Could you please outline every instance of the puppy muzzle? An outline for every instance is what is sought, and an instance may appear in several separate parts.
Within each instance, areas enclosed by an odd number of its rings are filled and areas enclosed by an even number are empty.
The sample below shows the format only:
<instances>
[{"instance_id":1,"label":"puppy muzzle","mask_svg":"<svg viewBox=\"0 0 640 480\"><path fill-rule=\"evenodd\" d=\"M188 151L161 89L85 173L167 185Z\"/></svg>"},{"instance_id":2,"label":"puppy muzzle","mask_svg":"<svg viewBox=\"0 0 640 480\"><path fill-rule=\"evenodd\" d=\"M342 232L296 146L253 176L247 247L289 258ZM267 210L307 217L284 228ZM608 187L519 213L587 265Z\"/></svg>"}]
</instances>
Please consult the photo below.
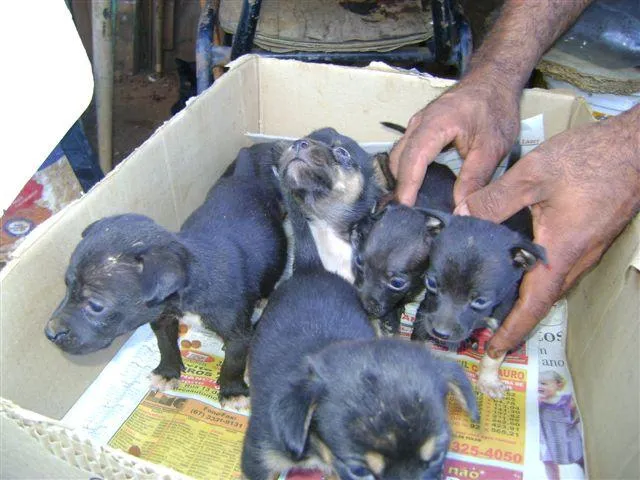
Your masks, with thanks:
<instances>
[{"instance_id":1,"label":"puppy muzzle","mask_svg":"<svg viewBox=\"0 0 640 480\"><path fill-rule=\"evenodd\" d=\"M386 308L376 300L370 298L366 299L363 299L363 305L368 314L374 316L378 317L383 316L388 313Z\"/></svg>"},{"instance_id":2,"label":"puppy muzzle","mask_svg":"<svg viewBox=\"0 0 640 480\"><path fill-rule=\"evenodd\" d=\"M82 335L75 332L69 326L62 317L54 316L47 323L44 330L45 336L53 343L64 352L77 355L90 353L107 347L112 343L113 339L106 336L98 336L86 333Z\"/></svg>"},{"instance_id":3,"label":"puppy muzzle","mask_svg":"<svg viewBox=\"0 0 640 480\"><path fill-rule=\"evenodd\" d=\"M46 324L44 332L47 338L51 341L57 344L62 344L67 340L70 333L70 329L62 322L57 317L53 317Z\"/></svg>"}]
</instances>

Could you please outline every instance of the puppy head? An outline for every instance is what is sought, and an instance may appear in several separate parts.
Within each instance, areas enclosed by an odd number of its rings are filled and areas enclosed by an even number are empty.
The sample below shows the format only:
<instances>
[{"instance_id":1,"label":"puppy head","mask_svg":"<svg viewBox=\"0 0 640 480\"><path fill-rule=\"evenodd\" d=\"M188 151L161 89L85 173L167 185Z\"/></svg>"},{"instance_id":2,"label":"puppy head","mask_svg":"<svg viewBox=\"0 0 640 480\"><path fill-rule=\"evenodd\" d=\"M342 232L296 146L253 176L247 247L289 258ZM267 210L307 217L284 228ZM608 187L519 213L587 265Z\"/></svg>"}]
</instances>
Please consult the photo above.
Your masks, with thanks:
<instances>
[{"instance_id":1,"label":"puppy head","mask_svg":"<svg viewBox=\"0 0 640 480\"><path fill-rule=\"evenodd\" d=\"M348 223L354 218L359 219L374 206L377 192L367 193L375 186L373 169L370 157L354 140L340 134L332 128L325 128L316 131L292 144L281 156L278 167L284 186L291 191L307 216L326 220L330 223Z\"/></svg>"},{"instance_id":2,"label":"puppy head","mask_svg":"<svg viewBox=\"0 0 640 480\"><path fill-rule=\"evenodd\" d=\"M353 265L355 284L364 307L370 315L384 316L401 303L415 296L423 287L422 277L427 267L429 254L433 240L444 226L448 215L440 212L424 210L391 203L378 213L367 217L356 225L351 237L354 250Z\"/></svg>"},{"instance_id":3,"label":"puppy head","mask_svg":"<svg viewBox=\"0 0 640 480\"><path fill-rule=\"evenodd\" d=\"M426 293L416 315L415 337L422 338L428 335L454 344L464 340L490 316L501 322L511 309L517 297L519 285L525 271L533 267L538 260L546 261L543 248L504 226L471 217L452 216L449 224L433 243L429 265L425 278Z\"/></svg>"},{"instance_id":4,"label":"puppy head","mask_svg":"<svg viewBox=\"0 0 640 480\"><path fill-rule=\"evenodd\" d=\"M298 422L293 414L282 428L295 432L289 437L300 452L304 450L310 430L317 440L311 444L322 444L321 454L342 479L422 479L439 478L450 439L446 403L447 392L451 391L476 421L478 416L474 393L466 376L457 364L436 360L424 346L396 339L383 339L363 342L348 342L335 344L308 358L308 375L306 387L302 390L306 396L303 402L297 395L288 396L288 402L298 405Z\"/></svg>"},{"instance_id":5,"label":"puppy head","mask_svg":"<svg viewBox=\"0 0 640 480\"><path fill-rule=\"evenodd\" d=\"M162 302L186 284L186 265L188 253L173 235L148 218L138 215L120 215L99 220L85 229L80 242L73 253L65 277L67 288L65 297L47 323L45 333L48 338L64 351L75 354L83 354L107 347L115 338L157 318L163 308Z\"/></svg>"}]
</instances>

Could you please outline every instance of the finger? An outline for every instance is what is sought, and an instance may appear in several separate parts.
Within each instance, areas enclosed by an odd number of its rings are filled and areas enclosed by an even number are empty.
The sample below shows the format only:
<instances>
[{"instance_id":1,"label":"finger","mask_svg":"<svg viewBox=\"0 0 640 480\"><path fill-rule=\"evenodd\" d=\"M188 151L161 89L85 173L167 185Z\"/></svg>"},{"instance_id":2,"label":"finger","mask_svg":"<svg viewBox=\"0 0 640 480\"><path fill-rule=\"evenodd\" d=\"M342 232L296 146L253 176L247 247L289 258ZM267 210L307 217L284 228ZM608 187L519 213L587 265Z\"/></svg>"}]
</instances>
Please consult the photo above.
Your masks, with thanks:
<instances>
[{"instance_id":1,"label":"finger","mask_svg":"<svg viewBox=\"0 0 640 480\"><path fill-rule=\"evenodd\" d=\"M404 135L396 142L389 154L389 168L394 178L398 178L398 170L399 160L402 156L408 139L411 131L409 127Z\"/></svg>"},{"instance_id":2,"label":"finger","mask_svg":"<svg viewBox=\"0 0 640 480\"><path fill-rule=\"evenodd\" d=\"M520 295L509 315L490 340L488 350L491 357L495 358L518 346L545 315L564 292L563 287L571 263L557 259L551 260L549 266L539 264L532 270L525 275L520 288Z\"/></svg>"},{"instance_id":3,"label":"finger","mask_svg":"<svg viewBox=\"0 0 640 480\"><path fill-rule=\"evenodd\" d=\"M563 286L563 291L568 291L585 272L597 264L606 249L606 245L601 243L591 249L582 256L579 261L575 263L568 273Z\"/></svg>"},{"instance_id":4,"label":"finger","mask_svg":"<svg viewBox=\"0 0 640 480\"><path fill-rule=\"evenodd\" d=\"M501 160L500 157L492 158L496 155L485 149L472 149L467 155L464 161L458 178L454 187L454 201L456 205L462 202L465 198L488 184Z\"/></svg>"},{"instance_id":5,"label":"finger","mask_svg":"<svg viewBox=\"0 0 640 480\"><path fill-rule=\"evenodd\" d=\"M406 145L403 151L403 157L399 159L396 190L396 198L399 202L409 206L413 206L418 192L424 180L428 166L442 150L449 143L455 138L455 133L452 132L448 134L441 130L437 130L431 135L418 137L414 135L411 140L407 141ZM428 127L427 129L421 131L429 131Z\"/></svg>"},{"instance_id":6,"label":"finger","mask_svg":"<svg viewBox=\"0 0 640 480\"><path fill-rule=\"evenodd\" d=\"M518 163L504 173L501 177L463 199L456 209L456 214L470 214L481 218L499 223L505 220L523 208L535 204L541 200L542 191L539 187L540 180L523 157Z\"/></svg>"}]
</instances>

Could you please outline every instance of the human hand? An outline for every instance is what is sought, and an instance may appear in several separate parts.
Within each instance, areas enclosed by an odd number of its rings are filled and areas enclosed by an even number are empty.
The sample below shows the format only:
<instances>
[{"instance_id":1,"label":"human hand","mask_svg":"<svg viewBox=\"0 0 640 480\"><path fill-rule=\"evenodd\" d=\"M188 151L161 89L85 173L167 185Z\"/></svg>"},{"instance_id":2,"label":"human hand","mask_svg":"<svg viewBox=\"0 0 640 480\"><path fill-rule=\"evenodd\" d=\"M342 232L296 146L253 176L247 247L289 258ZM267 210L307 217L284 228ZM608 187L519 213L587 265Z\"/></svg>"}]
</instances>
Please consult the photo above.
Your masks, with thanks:
<instances>
[{"instance_id":1,"label":"human hand","mask_svg":"<svg viewBox=\"0 0 640 480\"><path fill-rule=\"evenodd\" d=\"M495 72L477 70L414 115L409 122L406 132L390 153L390 169L397 180L396 193L397 200L412 207L422 183L428 166L446 145L452 142L465 160L454 190L454 200L457 204L470 194L487 184L500 161L511 148L517 137L520 125L519 112L519 90L502 85Z\"/></svg>"},{"instance_id":2,"label":"human hand","mask_svg":"<svg viewBox=\"0 0 640 480\"><path fill-rule=\"evenodd\" d=\"M470 214L493 221L501 222L525 206L532 206L535 241L547 248L548 266L539 265L525 275L520 288L520 296L508 317L489 342L488 354L493 358L497 358L520 343L556 302L576 281L584 272L597 263L602 255L627 224L640 210L640 105L627 112L601 122L567 131L552 138L521 159L499 179L466 198L457 209L457 213Z\"/></svg>"}]
</instances>

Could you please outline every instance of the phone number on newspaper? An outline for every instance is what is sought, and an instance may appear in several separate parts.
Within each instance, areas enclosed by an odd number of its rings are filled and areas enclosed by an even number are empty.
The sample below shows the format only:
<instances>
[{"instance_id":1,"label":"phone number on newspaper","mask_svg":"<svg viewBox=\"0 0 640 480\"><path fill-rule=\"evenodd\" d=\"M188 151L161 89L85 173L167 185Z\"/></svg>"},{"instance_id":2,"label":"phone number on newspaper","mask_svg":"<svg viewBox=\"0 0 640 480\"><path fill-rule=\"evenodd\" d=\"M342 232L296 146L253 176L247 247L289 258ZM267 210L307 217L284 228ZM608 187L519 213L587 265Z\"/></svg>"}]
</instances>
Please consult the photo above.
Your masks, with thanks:
<instances>
[{"instance_id":1,"label":"phone number on newspaper","mask_svg":"<svg viewBox=\"0 0 640 480\"><path fill-rule=\"evenodd\" d=\"M469 455L480 458L484 458L513 463L521 464L523 460L522 454L513 452L512 451L496 448L491 448L483 449L475 445L471 445L465 442L455 440L451 442L451 450L457 453Z\"/></svg>"}]
</instances>

